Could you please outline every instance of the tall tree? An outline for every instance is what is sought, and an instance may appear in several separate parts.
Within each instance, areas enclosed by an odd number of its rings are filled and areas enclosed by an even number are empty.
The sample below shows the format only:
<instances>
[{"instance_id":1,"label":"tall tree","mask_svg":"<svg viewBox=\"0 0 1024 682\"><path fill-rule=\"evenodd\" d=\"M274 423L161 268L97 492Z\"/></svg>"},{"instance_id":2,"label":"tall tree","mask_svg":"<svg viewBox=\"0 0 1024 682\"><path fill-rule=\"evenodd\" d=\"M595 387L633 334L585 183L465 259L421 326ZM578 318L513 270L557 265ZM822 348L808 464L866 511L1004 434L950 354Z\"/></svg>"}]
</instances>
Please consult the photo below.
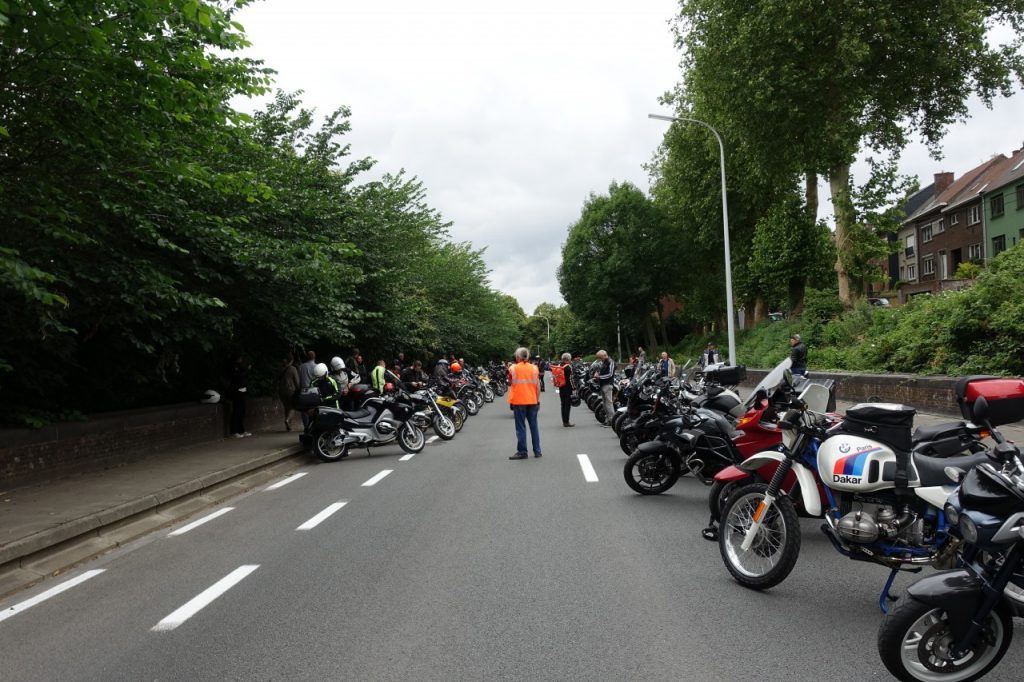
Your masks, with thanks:
<instances>
[{"instance_id":1,"label":"tall tree","mask_svg":"<svg viewBox=\"0 0 1024 682\"><path fill-rule=\"evenodd\" d=\"M708 110L727 120L731 130L741 132L746 144L757 151L765 168L774 167L783 171L825 175L829 181L836 220L836 268L841 300L848 304L855 295L850 284L850 267L858 247L855 236L859 208L851 191L850 167L862 147L899 152L915 132L934 148L949 123L965 118L969 96L977 95L988 105L997 95L1010 95L1015 80L1024 77L1024 57L1021 53L1024 0L934 0L923 4L896 0L855 0L823 3L818 0L757 0L751 4L722 0L683 0L677 30L677 43L684 53L685 88ZM1008 23L1016 33L1006 46L990 46L986 33L997 23Z\"/></svg>"}]
</instances>

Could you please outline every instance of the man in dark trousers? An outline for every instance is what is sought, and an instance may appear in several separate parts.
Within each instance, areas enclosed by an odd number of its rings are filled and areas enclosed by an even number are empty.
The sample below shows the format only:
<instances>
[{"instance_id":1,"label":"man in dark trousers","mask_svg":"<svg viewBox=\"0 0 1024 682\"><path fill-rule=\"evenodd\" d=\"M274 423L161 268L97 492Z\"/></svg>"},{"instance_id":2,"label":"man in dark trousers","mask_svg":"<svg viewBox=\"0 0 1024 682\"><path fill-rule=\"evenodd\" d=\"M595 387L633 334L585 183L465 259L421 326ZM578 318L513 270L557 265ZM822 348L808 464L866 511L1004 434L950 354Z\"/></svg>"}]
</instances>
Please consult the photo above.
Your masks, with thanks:
<instances>
[{"instance_id":1,"label":"man in dark trousers","mask_svg":"<svg viewBox=\"0 0 1024 682\"><path fill-rule=\"evenodd\" d=\"M537 367L529 361L529 349L520 347L515 352L516 363L508 371L510 389L508 393L508 400L514 414L517 443L516 453L508 458L512 460L519 460L528 458L526 434L527 426L529 429L535 458L542 457L537 417L540 403L539 392L539 379Z\"/></svg>"},{"instance_id":2,"label":"man in dark trousers","mask_svg":"<svg viewBox=\"0 0 1024 682\"><path fill-rule=\"evenodd\" d=\"M570 422L570 413L572 396L577 392L576 379L574 375L571 355L568 353L562 353L560 365L564 382L560 385L554 371L552 372L553 378L553 383L556 387L559 394L561 406L561 414L564 427L572 427L575 425Z\"/></svg>"},{"instance_id":3,"label":"man in dark trousers","mask_svg":"<svg viewBox=\"0 0 1024 682\"><path fill-rule=\"evenodd\" d=\"M807 372L807 355L808 353L806 345L802 342L800 334L794 333L790 338L791 349L790 356L792 373L796 375L806 376Z\"/></svg>"}]
</instances>

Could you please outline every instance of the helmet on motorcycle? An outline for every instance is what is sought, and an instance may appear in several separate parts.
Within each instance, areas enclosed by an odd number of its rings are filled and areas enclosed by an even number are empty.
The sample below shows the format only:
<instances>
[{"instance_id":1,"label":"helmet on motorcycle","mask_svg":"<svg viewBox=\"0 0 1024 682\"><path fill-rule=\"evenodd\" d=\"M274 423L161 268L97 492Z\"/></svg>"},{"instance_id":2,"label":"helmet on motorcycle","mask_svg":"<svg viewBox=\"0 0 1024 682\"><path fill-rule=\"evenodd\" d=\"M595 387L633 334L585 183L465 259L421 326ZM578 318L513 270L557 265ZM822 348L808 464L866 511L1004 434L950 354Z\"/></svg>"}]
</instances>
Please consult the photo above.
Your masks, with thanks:
<instances>
[{"instance_id":1,"label":"helmet on motorcycle","mask_svg":"<svg viewBox=\"0 0 1024 682\"><path fill-rule=\"evenodd\" d=\"M340 371L345 369L345 363L341 358L336 356L332 358L330 364L332 369L336 372Z\"/></svg>"},{"instance_id":2,"label":"helmet on motorcycle","mask_svg":"<svg viewBox=\"0 0 1024 682\"><path fill-rule=\"evenodd\" d=\"M461 371L461 365L457 362L451 364L451 371L457 373Z\"/></svg>"},{"instance_id":3,"label":"helmet on motorcycle","mask_svg":"<svg viewBox=\"0 0 1024 682\"><path fill-rule=\"evenodd\" d=\"M203 396L200 400L201 403L210 404L214 404L219 403L221 397L219 393L215 390L209 389L204 392Z\"/></svg>"},{"instance_id":4,"label":"helmet on motorcycle","mask_svg":"<svg viewBox=\"0 0 1024 682\"><path fill-rule=\"evenodd\" d=\"M318 363L314 369L314 373L315 377L320 378L324 377L328 373L328 368L326 364L322 363Z\"/></svg>"},{"instance_id":5,"label":"helmet on motorcycle","mask_svg":"<svg viewBox=\"0 0 1024 682\"><path fill-rule=\"evenodd\" d=\"M389 382L385 384L384 388L385 392L392 392L394 389L394 385Z\"/></svg>"}]
</instances>

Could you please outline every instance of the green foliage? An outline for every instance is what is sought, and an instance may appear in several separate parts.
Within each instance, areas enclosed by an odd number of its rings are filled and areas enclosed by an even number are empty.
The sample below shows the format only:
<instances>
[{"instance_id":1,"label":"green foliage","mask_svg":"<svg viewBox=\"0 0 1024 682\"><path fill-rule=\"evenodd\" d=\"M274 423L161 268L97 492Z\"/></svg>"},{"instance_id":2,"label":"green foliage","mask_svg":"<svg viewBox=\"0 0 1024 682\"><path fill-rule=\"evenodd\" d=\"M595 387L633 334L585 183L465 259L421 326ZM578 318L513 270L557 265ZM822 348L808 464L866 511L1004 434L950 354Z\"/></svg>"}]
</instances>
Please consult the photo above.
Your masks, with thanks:
<instances>
[{"instance_id":1,"label":"green foliage","mask_svg":"<svg viewBox=\"0 0 1024 682\"><path fill-rule=\"evenodd\" d=\"M960 263L954 275L954 278L959 280L968 279L974 279L979 275L983 268L977 263L969 261L965 261Z\"/></svg>"}]
</instances>

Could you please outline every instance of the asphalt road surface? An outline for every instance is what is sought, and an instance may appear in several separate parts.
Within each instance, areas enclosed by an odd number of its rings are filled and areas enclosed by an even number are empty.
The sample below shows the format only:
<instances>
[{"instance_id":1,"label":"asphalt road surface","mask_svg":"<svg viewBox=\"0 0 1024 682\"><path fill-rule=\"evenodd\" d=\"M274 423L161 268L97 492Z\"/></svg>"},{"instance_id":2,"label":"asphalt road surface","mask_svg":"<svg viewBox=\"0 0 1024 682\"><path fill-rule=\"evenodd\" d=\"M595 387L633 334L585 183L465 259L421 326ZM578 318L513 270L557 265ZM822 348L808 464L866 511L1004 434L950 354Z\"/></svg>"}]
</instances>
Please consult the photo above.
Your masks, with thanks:
<instances>
[{"instance_id":1,"label":"asphalt road surface","mask_svg":"<svg viewBox=\"0 0 1024 682\"><path fill-rule=\"evenodd\" d=\"M561 428L556 394L547 391L541 413L543 458L509 462L515 444L511 414L502 400L488 406L450 442L436 441L410 459L396 448L354 453L346 462L306 465L281 485L232 500L199 526L207 511L163 531L0 602L0 680L620 680L890 680L877 656L878 594L888 573L882 568L852 562L835 553L813 520L803 520L803 550L793 574L781 585L762 594L744 589L727 576L716 545L698 536L706 520L706 487L687 478L663 496L636 496L622 480L623 457L610 429L600 428L586 408L574 409L575 428ZM1024 663L1024 643L1017 641L989 680L1017 680ZM597 480L587 480L586 461L592 465ZM915 579L909 575L897 580L897 590Z\"/></svg>"}]
</instances>

